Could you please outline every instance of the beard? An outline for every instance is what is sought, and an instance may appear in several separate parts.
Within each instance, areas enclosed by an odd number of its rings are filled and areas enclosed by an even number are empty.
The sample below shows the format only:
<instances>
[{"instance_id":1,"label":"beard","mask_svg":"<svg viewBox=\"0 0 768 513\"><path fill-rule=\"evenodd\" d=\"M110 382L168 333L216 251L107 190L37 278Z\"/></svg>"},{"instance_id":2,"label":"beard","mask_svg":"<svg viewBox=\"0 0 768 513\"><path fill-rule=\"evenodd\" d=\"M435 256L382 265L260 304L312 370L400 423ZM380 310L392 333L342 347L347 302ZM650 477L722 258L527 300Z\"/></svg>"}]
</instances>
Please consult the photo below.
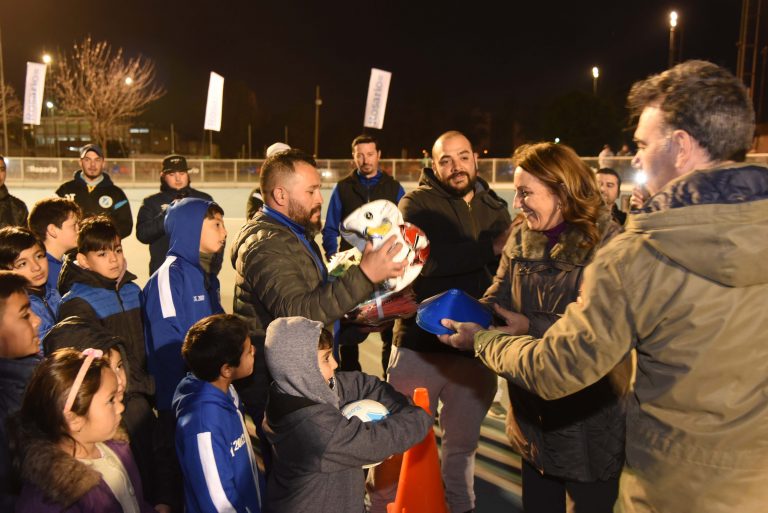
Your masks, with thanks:
<instances>
[{"instance_id":1,"label":"beard","mask_svg":"<svg viewBox=\"0 0 768 513\"><path fill-rule=\"evenodd\" d=\"M469 173L462 171L452 174L448 180L444 181L443 184L450 193L457 197L463 197L470 192L474 191L477 180L477 174L473 178ZM457 187L451 184L450 179L455 176L459 176L460 175L464 175L467 179L467 184L461 187Z\"/></svg>"},{"instance_id":2,"label":"beard","mask_svg":"<svg viewBox=\"0 0 768 513\"><path fill-rule=\"evenodd\" d=\"M321 206L316 207L311 210L307 210L301 205L293 201L289 200L288 209L288 217L296 223L303 227L305 230L307 238L313 238L321 229L321 223L319 215L317 221L312 221L312 216L316 213L321 213Z\"/></svg>"}]
</instances>

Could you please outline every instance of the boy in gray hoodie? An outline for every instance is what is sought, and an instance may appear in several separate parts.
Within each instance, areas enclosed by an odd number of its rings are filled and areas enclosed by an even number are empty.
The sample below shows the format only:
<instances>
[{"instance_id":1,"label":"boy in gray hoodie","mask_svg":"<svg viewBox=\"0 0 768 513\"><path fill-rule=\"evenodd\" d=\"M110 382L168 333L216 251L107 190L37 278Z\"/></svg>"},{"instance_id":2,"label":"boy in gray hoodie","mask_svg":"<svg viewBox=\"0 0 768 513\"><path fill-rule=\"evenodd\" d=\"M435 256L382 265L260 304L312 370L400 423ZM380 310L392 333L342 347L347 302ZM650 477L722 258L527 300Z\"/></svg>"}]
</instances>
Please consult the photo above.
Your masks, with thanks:
<instances>
[{"instance_id":1,"label":"boy in gray hoodie","mask_svg":"<svg viewBox=\"0 0 768 513\"><path fill-rule=\"evenodd\" d=\"M324 329L322 323L299 317L277 318L266 328L265 359L270 373L274 380L270 387L263 427L273 452L273 465L267 485L265 513L326 512L364 512L364 473L361 466L376 463L406 450L423 439L432 425L432 419L424 410L411 404L408 398L377 378L357 371L334 373L337 365L332 355L332 335ZM340 411L346 404L362 399L378 401L388 408L390 415L377 422L365 423L355 417L347 420Z\"/></svg>"}]
</instances>

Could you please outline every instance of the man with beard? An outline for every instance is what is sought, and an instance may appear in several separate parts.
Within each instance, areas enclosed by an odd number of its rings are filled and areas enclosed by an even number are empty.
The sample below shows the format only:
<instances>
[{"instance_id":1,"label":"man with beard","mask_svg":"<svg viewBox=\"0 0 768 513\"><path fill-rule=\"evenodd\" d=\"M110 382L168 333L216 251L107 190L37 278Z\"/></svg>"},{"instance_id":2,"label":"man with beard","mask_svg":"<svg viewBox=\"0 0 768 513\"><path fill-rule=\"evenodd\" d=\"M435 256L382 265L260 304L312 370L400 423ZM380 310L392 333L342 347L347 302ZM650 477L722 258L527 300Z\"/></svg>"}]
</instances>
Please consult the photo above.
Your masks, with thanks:
<instances>
[{"instance_id":1,"label":"man with beard","mask_svg":"<svg viewBox=\"0 0 768 513\"><path fill-rule=\"evenodd\" d=\"M106 215L113 221L118 230L120 238L124 239L130 235L133 227L133 220L129 202L123 190L114 184L109 175L103 172L105 163L104 154L100 146L93 144L88 144L80 148L80 159L81 169L74 173L73 179L62 184L56 191L56 195L74 201L81 209L84 217L99 215Z\"/></svg>"},{"instance_id":2,"label":"man with beard","mask_svg":"<svg viewBox=\"0 0 768 513\"><path fill-rule=\"evenodd\" d=\"M212 197L206 193L195 189L190 186L189 168L186 158L180 155L169 155L163 159L162 166L160 192L156 193L145 198L139 210L137 219L136 234L139 241L150 246L150 252L149 275L153 274L165 260L169 247L169 239L164 228L165 215L168 207L173 201L189 197L199 198L209 201L213 201Z\"/></svg>"},{"instance_id":3,"label":"man with beard","mask_svg":"<svg viewBox=\"0 0 768 513\"><path fill-rule=\"evenodd\" d=\"M768 397L766 391L768 317L765 313L768 289L768 167L743 162L753 142L755 123L754 108L743 82L726 69L705 61L688 61L632 85L628 98L631 116L638 119L634 136L638 149L632 165L647 172L650 199L628 218L626 232L607 243L584 272L580 302L572 303L560 319L539 338L526 334L514 336L499 330L482 330L477 324L442 322L458 333L440 338L448 345L473 350L486 365L520 387L551 401L573 394L604 377L629 351L636 350L636 379L627 410L626 459L614 512L635 513L695 511L699 513L764 512L768 503ZM528 319L519 316L515 333L527 333Z\"/></svg>"},{"instance_id":4,"label":"man with beard","mask_svg":"<svg viewBox=\"0 0 768 513\"><path fill-rule=\"evenodd\" d=\"M360 265L352 267L341 277L330 282L320 249L314 239L319 232L322 202L320 177L313 157L296 148L272 154L263 164L260 180L264 208L245 224L238 234L233 245L231 257L236 273L234 312L250 323L250 339L257 349L253 375L235 383L248 412L259 427L270 380L266 367L263 350L266 327L277 317L300 316L321 322L329 328L347 312L372 295L378 283L403 274L404 264L392 260L401 247L392 236L378 249L374 250L369 242L364 251Z\"/></svg>"},{"instance_id":5,"label":"man with beard","mask_svg":"<svg viewBox=\"0 0 768 513\"><path fill-rule=\"evenodd\" d=\"M329 260L338 251L349 250L352 246L342 238L339 244L340 226L344 219L358 208L369 202L382 199L397 204L405 193L401 184L379 168L379 162L381 151L375 138L366 134L355 137L352 143L352 153L356 169L338 182L331 195L322 234L323 248ZM368 333L360 333L354 326L346 325L342 327L347 336L337 336L342 342L351 339L349 343L339 346L339 369L343 371L360 370L358 343L364 340ZM392 329L391 325L381 331L382 347L382 367L385 375L391 351Z\"/></svg>"},{"instance_id":6,"label":"man with beard","mask_svg":"<svg viewBox=\"0 0 768 513\"><path fill-rule=\"evenodd\" d=\"M467 138L458 131L449 131L439 137L432 148L433 169L424 169L417 189L405 195L399 205L405 220L423 229L430 242L430 257L413 285L418 302L452 288L457 288L476 298L480 298L490 284L511 226L511 218L506 204L477 173L477 156ZM459 351L442 344L436 336L421 329L412 318L396 321L388 381L399 391L409 395L419 386L429 390L431 412L435 414L439 400L443 403L439 418L443 432L442 451L442 475L446 493L446 500L452 513L472 511L476 505L473 486L474 462L481 424L493 400L496 390L496 377L475 358L472 351ZM394 500L396 481L383 484L377 474L374 485L372 511L384 511L385 504Z\"/></svg>"}]
</instances>

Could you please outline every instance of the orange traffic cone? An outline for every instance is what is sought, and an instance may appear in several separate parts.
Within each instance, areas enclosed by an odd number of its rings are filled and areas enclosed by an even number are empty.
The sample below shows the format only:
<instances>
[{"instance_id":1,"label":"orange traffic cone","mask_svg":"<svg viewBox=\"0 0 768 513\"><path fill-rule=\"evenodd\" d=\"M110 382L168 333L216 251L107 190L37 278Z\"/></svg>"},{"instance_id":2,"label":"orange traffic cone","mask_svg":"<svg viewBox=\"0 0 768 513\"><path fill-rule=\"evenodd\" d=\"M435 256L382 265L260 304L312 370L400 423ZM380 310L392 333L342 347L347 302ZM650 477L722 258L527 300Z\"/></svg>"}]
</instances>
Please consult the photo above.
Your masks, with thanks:
<instances>
[{"instance_id":1,"label":"orange traffic cone","mask_svg":"<svg viewBox=\"0 0 768 513\"><path fill-rule=\"evenodd\" d=\"M424 440L404 453L395 502L387 504L387 513L449 513L445 501L445 496L435 435L430 429ZM414 403L430 413L428 391L424 388L416 388L413 397Z\"/></svg>"}]
</instances>

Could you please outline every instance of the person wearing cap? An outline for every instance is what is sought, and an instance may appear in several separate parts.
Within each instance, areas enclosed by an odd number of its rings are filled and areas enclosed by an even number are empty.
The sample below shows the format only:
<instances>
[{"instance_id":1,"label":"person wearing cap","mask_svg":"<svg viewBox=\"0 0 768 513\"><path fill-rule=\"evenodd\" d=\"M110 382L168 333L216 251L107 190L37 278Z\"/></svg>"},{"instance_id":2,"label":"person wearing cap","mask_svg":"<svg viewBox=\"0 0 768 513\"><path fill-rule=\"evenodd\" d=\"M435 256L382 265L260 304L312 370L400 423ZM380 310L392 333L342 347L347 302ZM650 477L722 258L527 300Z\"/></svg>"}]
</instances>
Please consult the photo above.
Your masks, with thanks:
<instances>
[{"instance_id":1,"label":"person wearing cap","mask_svg":"<svg viewBox=\"0 0 768 513\"><path fill-rule=\"evenodd\" d=\"M110 217L115 224L122 240L131 235L133 224L133 220L129 202L123 190L114 184L109 176L103 173L104 161L104 155L102 149L97 144L87 144L80 149L80 160L81 168L74 173L73 179L62 184L55 192L57 196L66 198L75 202L80 206L84 217L103 215Z\"/></svg>"},{"instance_id":2,"label":"person wearing cap","mask_svg":"<svg viewBox=\"0 0 768 513\"><path fill-rule=\"evenodd\" d=\"M264 203L260 185L257 185L251 192L248 198L246 206L246 219L251 219L254 215L262 210ZM267 148L265 155L265 159L279 152L290 150L291 148L288 144L281 142L275 142Z\"/></svg>"},{"instance_id":3,"label":"person wearing cap","mask_svg":"<svg viewBox=\"0 0 768 513\"><path fill-rule=\"evenodd\" d=\"M212 197L206 193L195 189L190 186L189 167L186 158L180 155L169 155L163 159L162 170L160 176L160 191L145 198L139 210L137 218L136 234L139 241L150 246L150 253L149 274L153 274L165 260L169 247L169 239L164 228L165 213L170 203L188 197L198 198L213 202Z\"/></svg>"}]
</instances>

